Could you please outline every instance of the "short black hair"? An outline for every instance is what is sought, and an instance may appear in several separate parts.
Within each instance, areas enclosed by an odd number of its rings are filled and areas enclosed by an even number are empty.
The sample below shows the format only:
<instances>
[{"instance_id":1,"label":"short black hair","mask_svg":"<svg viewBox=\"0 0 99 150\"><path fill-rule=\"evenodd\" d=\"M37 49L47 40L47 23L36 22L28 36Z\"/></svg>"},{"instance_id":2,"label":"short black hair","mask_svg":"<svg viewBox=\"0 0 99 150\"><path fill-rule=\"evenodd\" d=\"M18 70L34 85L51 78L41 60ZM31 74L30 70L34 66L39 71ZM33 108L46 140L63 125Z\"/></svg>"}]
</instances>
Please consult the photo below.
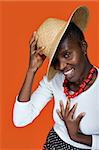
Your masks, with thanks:
<instances>
[{"instance_id":1,"label":"short black hair","mask_svg":"<svg viewBox=\"0 0 99 150\"><path fill-rule=\"evenodd\" d=\"M62 38L61 39L57 49L58 49L60 45L65 39L76 40L79 46L81 47L82 42L85 41L85 38L83 33L79 27L73 22L70 22L70 23L67 28ZM53 59L52 58L52 63L51 63L53 67L54 65L54 67L56 70L55 66L57 66L59 62L58 63L57 56L57 52L56 52Z\"/></svg>"}]
</instances>

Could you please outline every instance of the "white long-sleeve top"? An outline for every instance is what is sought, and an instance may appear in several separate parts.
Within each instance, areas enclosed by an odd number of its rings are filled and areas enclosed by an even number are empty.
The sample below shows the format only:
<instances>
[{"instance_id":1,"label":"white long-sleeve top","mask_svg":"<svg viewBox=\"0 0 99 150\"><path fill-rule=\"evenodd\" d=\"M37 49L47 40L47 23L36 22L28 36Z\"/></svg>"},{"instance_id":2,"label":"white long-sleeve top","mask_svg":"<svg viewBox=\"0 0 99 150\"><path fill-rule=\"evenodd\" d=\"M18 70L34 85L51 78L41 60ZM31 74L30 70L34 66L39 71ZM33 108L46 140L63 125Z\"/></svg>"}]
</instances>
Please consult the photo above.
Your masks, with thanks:
<instances>
[{"instance_id":1,"label":"white long-sleeve top","mask_svg":"<svg viewBox=\"0 0 99 150\"><path fill-rule=\"evenodd\" d=\"M81 112L85 112L86 114L82 119L80 123L80 129L82 133L88 135L92 135L92 147L88 146L87 145L78 143L70 139L66 127L64 123L59 117L56 111L58 108L60 111L60 107L59 103L61 99L62 100L65 108L67 102L67 98L65 94L64 93L63 83L65 76L61 73L57 73L53 79L49 82L48 81L46 75L41 81L39 87L35 90L31 96L31 97L30 101L26 102L19 102L17 99L18 95L16 98L16 99L13 112L13 119L15 126L20 127L24 126L30 123L39 115L41 111L45 106L51 99L53 96L55 101L54 105L53 114L53 118L55 122L54 127L55 132L58 134L61 139L67 143L79 148L86 149L99 150L99 70L97 67L98 73L98 75L95 81L91 87L82 93L78 96L72 99L71 100L70 105L71 109L75 103L78 103L74 116L75 119Z\"/></svg>"}]
</instances>

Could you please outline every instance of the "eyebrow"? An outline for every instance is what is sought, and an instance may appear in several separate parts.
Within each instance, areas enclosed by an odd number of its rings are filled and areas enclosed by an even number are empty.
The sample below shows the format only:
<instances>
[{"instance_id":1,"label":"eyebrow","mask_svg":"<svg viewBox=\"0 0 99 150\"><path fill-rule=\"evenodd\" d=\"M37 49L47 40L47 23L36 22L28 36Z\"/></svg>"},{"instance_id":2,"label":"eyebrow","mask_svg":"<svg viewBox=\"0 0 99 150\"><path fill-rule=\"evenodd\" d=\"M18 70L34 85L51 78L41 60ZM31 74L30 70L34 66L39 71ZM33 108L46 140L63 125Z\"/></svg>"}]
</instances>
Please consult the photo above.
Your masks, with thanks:
<instances>
[{"instance_id":1,"label":"eyebrow","mask_svg":"<svg viewBox=\"0 0 99 150\"><path fill-rule=\"evenodd\" d=\"M72 50L70 49L66 49L62 48L60 53L60 51L57 52L60 54L67 52L70 52Z\"/></svg>"}]
</instances>

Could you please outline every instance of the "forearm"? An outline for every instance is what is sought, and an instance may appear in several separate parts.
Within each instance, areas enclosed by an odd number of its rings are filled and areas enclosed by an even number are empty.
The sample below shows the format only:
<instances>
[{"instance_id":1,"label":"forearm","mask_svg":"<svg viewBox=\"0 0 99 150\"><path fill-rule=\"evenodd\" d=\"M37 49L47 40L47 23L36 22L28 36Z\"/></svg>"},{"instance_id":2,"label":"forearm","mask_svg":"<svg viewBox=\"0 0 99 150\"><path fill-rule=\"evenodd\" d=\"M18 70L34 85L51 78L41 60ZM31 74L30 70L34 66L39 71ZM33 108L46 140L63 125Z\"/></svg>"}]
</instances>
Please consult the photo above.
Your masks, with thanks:
<instances>
[{"instance_id":1,"label":"forearm","mask_svg":"<svg viewBox=\"0 0 99 150\"><path fill-rule=\"evenodd\" d=\"M92 136L91 135L87 135L80 133L78 133L77 136L73 137L72 139L77 142L83 144L90 146L92 146Z\"/></svg>"},{"instance_id":2,"label":"forearm","mask_svg":"<svg viewBox=\"0 0 99 150\"><path fill-rule=\"evenodd\" d=\"M22 102L26 102L30 100L32 85L33 81L36 71L35 73L32 69L28 69L28 71L27 71L25 79L21 89L19 93L18 100L18 101Z\"/></svg>"}]
</instances>

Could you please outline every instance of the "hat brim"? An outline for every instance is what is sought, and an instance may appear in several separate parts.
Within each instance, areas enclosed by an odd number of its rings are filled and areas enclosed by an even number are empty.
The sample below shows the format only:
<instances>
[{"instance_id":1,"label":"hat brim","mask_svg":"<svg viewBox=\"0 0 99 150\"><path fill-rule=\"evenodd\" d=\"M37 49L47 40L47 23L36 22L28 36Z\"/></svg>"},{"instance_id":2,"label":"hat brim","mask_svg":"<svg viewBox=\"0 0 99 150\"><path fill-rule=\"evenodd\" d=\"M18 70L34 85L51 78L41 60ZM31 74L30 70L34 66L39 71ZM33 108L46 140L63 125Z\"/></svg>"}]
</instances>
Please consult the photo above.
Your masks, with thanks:
<instances>
[{"instance_id":1,"label":"hat brim","mask_svg":"<svg viewBox=\"0 0 99 150\"><path fill-rule=\"evenodd\" d=\"M70 22L74 22L82 31L83 32L85 31L89 17L89 12L87 7L86 6L82 6L80 7L79 7L76 9L74 11L71 15L67 22L66 23L57 35L54 41L53 42L51 47L52 55L49 61L47 72L47 77L49 82L52 78L53 78L58 71L59 70L55 70L53 66L51 64L52 61L56 52L57 52L57 48L60 42L60 41L68 27L68 24L69 26Z\"/></svg>"}]
</instances>

